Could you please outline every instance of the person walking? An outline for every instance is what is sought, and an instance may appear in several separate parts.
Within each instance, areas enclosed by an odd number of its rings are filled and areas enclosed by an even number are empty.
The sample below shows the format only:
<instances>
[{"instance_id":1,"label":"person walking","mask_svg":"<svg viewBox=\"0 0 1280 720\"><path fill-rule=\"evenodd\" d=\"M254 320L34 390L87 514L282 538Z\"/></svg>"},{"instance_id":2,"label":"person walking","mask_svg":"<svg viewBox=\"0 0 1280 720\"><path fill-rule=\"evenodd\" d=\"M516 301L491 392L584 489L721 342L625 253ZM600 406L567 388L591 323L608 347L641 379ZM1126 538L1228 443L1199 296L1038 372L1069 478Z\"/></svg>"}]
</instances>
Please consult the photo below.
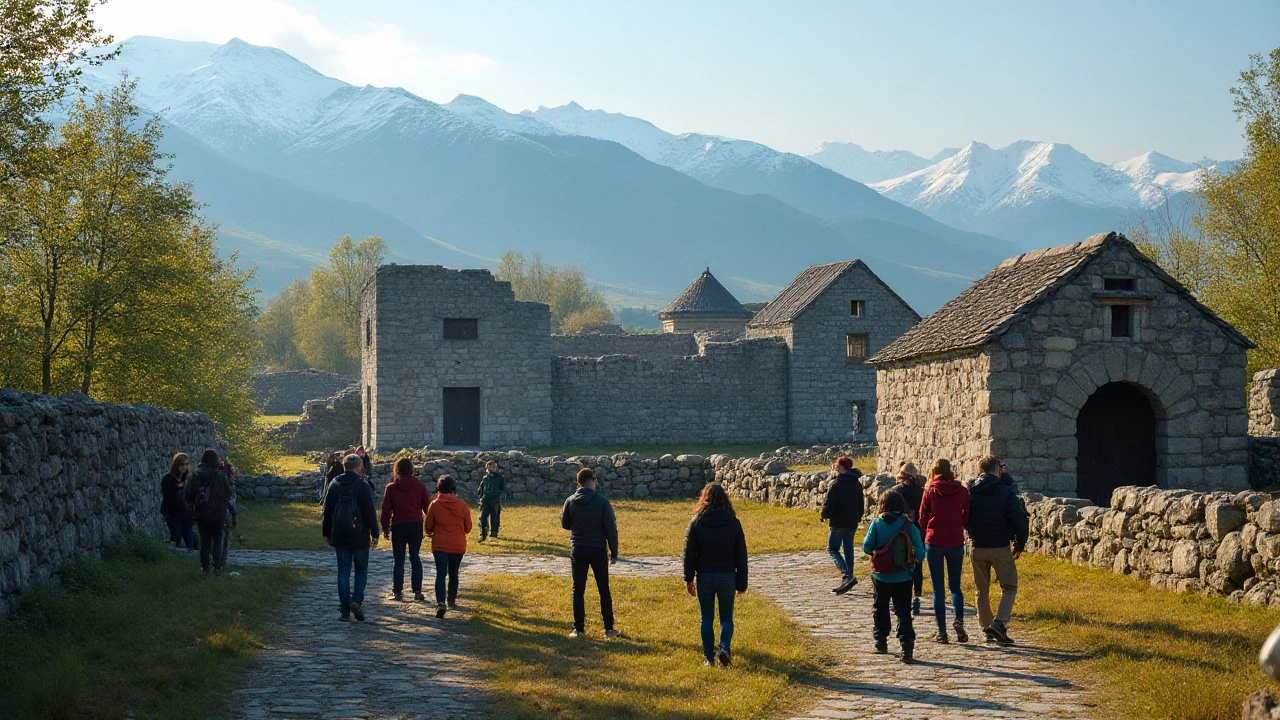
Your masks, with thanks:
<instances>
[{"instance_id":1,"label":"person walking","mask_svg":"<svg viewBox=\"0 0 1280 720\"><path fill-rule=\"evenodd\" d=\"M426 534L431 537L432 553L436 568L435 595L437 604L436 618L444 618L447 608L457 609L456 599L458 595L460 566L466 551L466 535L472 530L472 518L469 504L456 497L456 480L448 475L442 475L437 482L437 497L429 504L424 526Z\"/></svg>"},{"instance_id":2,"label":"person walking","mask_svg":"<svg viewBox=\"0 0 1280 720\"><path fill-rule=\"evenodd\" d=\"M499 468L497 461L489 459L486 463L486 474L480 483L477 491L480 496L480 512L479 521L480 533L479 542L484 542L489 535L496 539L499 535L500 518L502 507L501 503L505 491L506 479L498 472Z\"/></svg>"},{"instance_id":3,"label":"person walking","mask_svg":"<svg viewBox=\"0 0 1280 720\"><path fill-rule=\"evenodd\" d=\"M620 635L615 626L608 572L608 566L616 563L618 554L618 535L615 514L607 498L597 491L598 482L592 470L583 467L576 475L577 491L565 501L561 516L562 527L570 532L570 555L573 584L573 603L574 625L568 637L579 638L584 636L585 614L585 589L588 570L594 575L600 599L602 620L605 628L604 637L608 639Z\"/></svg>"},{"instance_id":4,"label":"person walking","mask_svg":"<svg viewBox=\"0 0 1280 720\"><path fill-rule=\"evenodd\" d=\"M404 562L407 548L411 569L411 588L415 601L425 601L422 591L423 568L420 556L420 550L424 534L425 513L429 510L430 494L425 485L415 476L412 460L406 456L396 460L393 470L394 478L385 488L380 516L380 521L384 536L392 543L393 555L393 598L397 601L403 600Z\"/></svg>"},{"instance_id":5,"label":"person walking","mask_svg":"<svg viewBox=\"0 0 1280 720\"><path fill-rule=\"evenodd\" d=\"M925 549L919 530L908 518L906 502L901 494L891 488L881 493L878 503L880 515L870 524L862 546L863 552L872 557L872 567L875 652L887 654L887 639L891 628L890 605L898 621L897 635L902 652L902 663L914 663L915 633L910 605L913 571Z\"/></svg>"},{"instance_id":6,"label":"person walking","mask_svg":"<svg viewBox=\"0 0 1280 720\"><path fill-rule=\"evenodd\" d=\"M200 537L199 549L202 574L207 575L212 561L215 576L221 576L223 554L221 548L222 535L226 521L232 490L229 478L220 466L220 459L216 450L210 448L203 452L199 464L185 488L186 502L192 509Z\"/></svg>"},{"instance_id":7,"label":"person walking","mask_svg":"<svg viewBox=\"0 0 1280 720\"><path fill-rule=\"evenodd\" d=\"M823 501L820 518L829 521L828 552L841 575L841 583L831 591L839 595L845 594L858 583L854 575L854 536L865 512L864 489L860 481L861 471L855 468L850 458L841 456L832 468L838 473Z\"/></svg>"},{"instance_id":8,"label":"person walking","mask_svg":"<svg viewBox=\"0 0 1280 720\"><path fill-rule=\"evenodd\" d=\"M995 456L986 456L979 463L982 474L970 487L970 516L966 526L972 546L971 556L972 570L975 583L978 620L988 640L1005 646L1014 644L1007 630L1017 590L1017 575L1016 560L1020 557L1028 538L1029 525L1026 510L1012 483L1003 481L1008 474L1004 465ZM990 605L990 582L993 571L1003 594L994 617Z\"/></svg>"},{"instance_id":9,"label":"person walking","mask_svg":"<svg viewBox=\"0 0 1280 720\"><path fill-rule=\"evenodd\" d=\"M337 560L340 619L347 622L353 615L357 621L364 621L365 615L362 608L368 572L369 551L379 543L378 522L372 489L358 473L361 463L359 456L350 453L344 459L344 472L332 481L326 491L322 523L322 532L327 544L334 548ZM354 590L351 577L354 566Z\"/></svg>"},{"instance_id":10,"label":"person walking","mask_svg":"<svg viewBox=\"0 0 1280 720\"><path fill-rule=\"evenodd\" d=\"M188 511L185 499L185 488L192 471L190 456L186 453L180 452L173 457L168 470L161 480L161 514L169 530L171 542L177 547L184 547L189 551L194 551L196 547L193 517Z\"/></svg>"},{"instance_id":11,"label":"person walking","mask_svg":"<svg viewBox=\"0 0 1280 720\"><path fill-rule=\"evenodd\" d=\"M907 460L899 463L894 490L903 496L907 509L907 517L919 527L919 511L924 491L923 482L915 465ZM913 569L913 587L912 614L918 616L920 612L924 573L923 572L923 562L918 562Z\"/></svg>"},{"instance_id":12,"label":"person walking","mask_svg":"<svg viewBox=\"0 0 1280 720\"><path fill-rule=\"evenodd\" d=\"M952 627L959 642L968 642L968 636L963 623L963 596L960 576L964 550L964 528L969 522L969 492L963 485L955 480L949 460L937 459L930 470L930 478L921 500L918 523L924 532L925 554L928 565L934 600L934 613L938 628L935 642L948 643L944 587L950 590L954 617Z\"/></svg>"},{"instance_id":13,"label":"person walking","mask_svg":"<svg viewBox=\"0 0 1280 720\"><path fill-rule=\"evenodd\" d=\"M745 593L748 586L748 554L743 528L724 489L720 484L712 482L704 487L692 519L686 531L683 556L684 577L688 593L698 599L701 618L700 628L705 666L714 666L718 657L721 666L728 667L731 663L731 643L734 632L734 598ZM715 605L718 600L720 616L720 644L716 646L714 633Z\"/></svg>"}]
</instances>

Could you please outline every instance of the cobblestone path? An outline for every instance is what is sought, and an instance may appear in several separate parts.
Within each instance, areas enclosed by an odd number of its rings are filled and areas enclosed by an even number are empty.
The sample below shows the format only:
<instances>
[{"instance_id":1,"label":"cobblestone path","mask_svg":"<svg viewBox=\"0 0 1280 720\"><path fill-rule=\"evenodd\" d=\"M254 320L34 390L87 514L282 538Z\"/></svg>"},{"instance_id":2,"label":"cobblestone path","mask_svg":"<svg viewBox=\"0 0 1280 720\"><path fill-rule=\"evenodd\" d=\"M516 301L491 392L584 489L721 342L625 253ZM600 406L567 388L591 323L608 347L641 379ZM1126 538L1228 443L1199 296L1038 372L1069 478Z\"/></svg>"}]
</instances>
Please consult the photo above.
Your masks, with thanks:
<instances>
[{"instance_id":1,"label":"cobblestone path","mask_svg":"<svg viewBox=\"0 0 1280 720\"><path fill-rule=\"evenodd\" d=\"M365 622L338 623L333 554L325 551L239 551L231 559L237 565L293 565L325 571L311 580L284 612L282 633L274 639L248 685L236 693L236 716L248 718L480 718L486 705L473 660L466 655L462 636L449 627L465 619L467 578L489 573L569 575L568 559L556 556L468 555L462 570L461 610L437 621L432 603L398 603L388 599L391 553L371 552ZM752 589L772 597L794 620L827 642L834 652L820 703L801 718L997 718L1088 717L1093 709L1078 688L1062 676L1062 665L1074 656L1044 646L1015 623L1011 630L1020 644L1009 649L986 644L971 618L969 644L937 645L930 640L935 628L929 606L916 619L916 664L908 666L899 662L895 638L890 637L890 655L872 654L871 583L865 579L843 598L828 592L836 579L825 552L752 556ZM679 558L622 558L611 574L671 578L678 584L681 571ZM433 565L427 555L425 587L430 599Z\"/></svg>"}]
</instances>

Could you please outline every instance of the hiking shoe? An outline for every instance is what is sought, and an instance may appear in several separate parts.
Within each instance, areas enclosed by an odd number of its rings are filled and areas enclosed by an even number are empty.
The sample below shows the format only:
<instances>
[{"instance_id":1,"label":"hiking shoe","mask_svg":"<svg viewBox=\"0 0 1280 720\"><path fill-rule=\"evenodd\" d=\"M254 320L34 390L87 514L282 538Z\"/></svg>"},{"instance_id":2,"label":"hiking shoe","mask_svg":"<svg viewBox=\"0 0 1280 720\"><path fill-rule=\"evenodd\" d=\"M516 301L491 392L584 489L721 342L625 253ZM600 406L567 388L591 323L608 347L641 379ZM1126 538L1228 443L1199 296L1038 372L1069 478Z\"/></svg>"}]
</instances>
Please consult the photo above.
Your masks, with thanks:
<instances>
[{"instance_id":1,"label":"hiking shoe","mask_svg":"<svg viewBox=\"0 0 1280 720\"><path fill-rule=\"evenodd\" d=\"M620 631L611 628L604 631L603 637L606 639L611 639L617 637L621 635Z\"/></svg>"},{"instance_id":2,"label":"hiking shoe","mask_svg":"<svg viewBox=\"0 0 1280 720\"><path fill-rule=\"evenodd\" d=\"M350 622L350 614L347 612L342 612L339 619L343 622Z\"/></svg>"},{"instance_id":3,"label":"hiking shoe","mask_svg":"<svg viewBox=\"0 0 1280 720\"><path fill-rule=\"evenodd\" d=\"M722 667L729 667L731 664L731 659L730 650L726 647L722 646L718 648L717 657Z\"/></svg>"},{"instance_id":4,"label":"hiking shoe","mask_svg":"<svg viewBox=\"0 0 1280 720\"><path fill-rule=\"evenodd\" d=\"M887 654L888 650L887 641L882 639L875 640L875 653L880 654Z\"/></svg>"},{"instance_id":5,"label":"hiking shoe","mask_svg":"<svg viewBox=\"0 0 1280 720\"><path fill-rule=\"evenodd\" d=\"M486 537L482 536L478 539L478 542L482 543L486 541Z\"/></svg>"},{"instance_id":6,"label":"hiking shoe","mask_svg":"<svg viewBox=\"0 0 1280 720\"><path fill-rule=\"evenodd\" d=\"M220 568L215 568L213 572L214 576L219 578L222 576L222 572Z\"/></svg>"},{"instance_id":7,"label":"hiking shoe","mask_svg":"<svg viewBox=\"0 0 1280 720\"><path fill-rule=\"evenodd\" d=\"M912 604L912 614L916 616L920 616L921 602L921 597L914 597Z\"/></svg>"},{"instance_id":8,"label":"hiking shoe","mask_svg":"<svg viewBox=\"0 0 1280 720\"><path fill-rule=\"evenodd\" d=\"M440 619L445 617L447 607L445 603L437 603L436 613L435 614L436 618Z\"/></svg>"},{"instance_id":9,"label":"hiking shoe","mask_svg":"<svg viewBox=\"0 0 1280 720\"><path fill-rule=\"evenodd\" d=\"M425 602L425 596L420 592L414 592L414 601Z\"/></svg>"},{"instance_id":10,"label":"hiking shoe","mask_svg":"<svg viewBox=\"0 0 1280 720\"><path fill-rule=\"evenodd\" d=\"M447 605L448 609L453 610L457 610L458 606L456 602L448 602Z\"/></svg>"},{"instance_id":11,"label":"hiking shoe","mask_svg":"<svg viewBox=\"0 0 1280 720\"><path fill-rule=\"evenodd\" d=\"M994 620L988 630L989 634L994 638L997 643L1003 646L1009 646L1014 644L1014 641L1010 638L1004 625L1000 620Z\"/></svg>"},{"instance_id":12,"label":"hiking shoe","mask_svg":"<svg viewBox=\"0 0 1280 720\"><path fill-rule=\"evenodd\" d=\"M856 583L856 578L850 578L831 591L838 595L842 595L851 590Z\"/></svg>"},{"instance_id":13,"label":"hiking shoe","mask_svg":"<svg viewBox=\"0 0 1280 720\"><path fill-rule=\"evenodd\" d=\"M940 630L934 637L934 642L941 644L949 644L950 641L947 634L944 630Z\"/></svg>"},{"instance_id":14,"label":"hiking shoe","mask_svg":"<svg viewBox=\"0 0 1280 720\"><path fill-rule=\"evenodd\" d=\"M957 641L961 643L967 643L969 639L968 635L962 623L958 620L952 623L952 627L956 635Z\"/></svg>"},{"instance_id":15,"label":"hiking shoe","mask_svg":"<svg viewBox=\"0 0 1280 720\"><path fill-rule=\"evenodd\" d=\"M709 658L704 660L703 667L715 667L715 661Z\"/></svg>"},{"instance_id":16,"label":"hiking shoe","mask_svg":"<svg viewBox=\"0 0 1280 720\"><path fill-rule=\"evenodd\" d=\"M365 619L360 603L356 603L352 602L350 606L350 611L356 620L363 622Z\"/></svg>"},{"instance_id":17,"label":"hiking shoe","mask_svg":"<svg viewBox=\"0 0 1280 720\"><path fill-rule=\"evenodd\" d=\"M914 664L913 648L904 648L901 659L902 663L907 664Z\"/></svg>"},{"instance_id":18,"label":"hiking shoe","mask_svg":"<svg viewBox=\"0 0 1280 720\"><path fill-rule=\"evenodd\" d=\"M392 592L391 599L398 602L403 602L403 596L401 592Z\"/></svg>"},{"instance_id":19,"label":"hiking shoe","mask_svg":"<svg viewBox=\"0 0 1280 720\"><path fill-rule=\"evenodd\" d=\"M582 630L575 628L568 633L568 637L574 639L578 639L584 637L585 633Z\"/></svg>"}]
</instances>

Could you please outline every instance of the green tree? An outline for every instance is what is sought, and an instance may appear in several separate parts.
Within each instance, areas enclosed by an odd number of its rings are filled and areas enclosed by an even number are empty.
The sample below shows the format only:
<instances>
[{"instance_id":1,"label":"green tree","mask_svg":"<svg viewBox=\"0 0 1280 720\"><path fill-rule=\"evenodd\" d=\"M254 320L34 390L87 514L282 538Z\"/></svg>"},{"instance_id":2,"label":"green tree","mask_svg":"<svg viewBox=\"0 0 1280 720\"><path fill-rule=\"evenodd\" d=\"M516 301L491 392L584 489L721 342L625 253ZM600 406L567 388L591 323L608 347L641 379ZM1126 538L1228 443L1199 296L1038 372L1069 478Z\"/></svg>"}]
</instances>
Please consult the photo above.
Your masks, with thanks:
<instances>
[{"instance_id":1,"label":"green tree","mask_svg":"<svg viewBox=\"0 0 1280 720\"><path fill-rule=\"evenodd\" d=\"M1146 254L1197 296L1202 296L1209 285L1220 273L1212 258L1209 246L1192 225L1193 216L1190 202L1183 202L1174 207L1167 201L1143 218L1139 217L1124 228L1125 235Z\"/></svg>"},{"instance_id":2,"label":"green tree","mask_svg":"<svg viewBox=\"0 0 1280 720\"><path fill-rule=\"evenodd\" d=\"M297 279L289 284L276 296L268 300L255 324L254 333L258 348L258 363L269 368L284 370L305 370L308 366L297 346L295 317L308 299L310 285L308 279Z\"/></svg>"},{"instance_id":3,"label":"green tree","mask_svg":"<svg viewBox=\"0 0 1280 720\"><path fill-rule=\"evenodd\" d=\"M590 286L583 272L576 267L550 265L544 262L538 252L527 258L520 252L508 251L502 255L495 273L497 278L511 283L516 300L540 302L550 306L553 333L572 332L591 322L610 322L612 317L602 292Z\"/></svg>"},{"instance_id":4,"label":"green tree","mask_svg":"<svg viewBox=\"0 0 1280 720\"><path fill-rule=\"evenodd\" d=\"M349 235L343 237L330 252L328 262L311 270L306 300L299 299L294 319L296 345L302 357L310 367L352 377L360 372L359 316L359 296L362 289L374 276L386 253L385 241L376 236L370 236L355 244Z\"/></svg>"}]
</instances>

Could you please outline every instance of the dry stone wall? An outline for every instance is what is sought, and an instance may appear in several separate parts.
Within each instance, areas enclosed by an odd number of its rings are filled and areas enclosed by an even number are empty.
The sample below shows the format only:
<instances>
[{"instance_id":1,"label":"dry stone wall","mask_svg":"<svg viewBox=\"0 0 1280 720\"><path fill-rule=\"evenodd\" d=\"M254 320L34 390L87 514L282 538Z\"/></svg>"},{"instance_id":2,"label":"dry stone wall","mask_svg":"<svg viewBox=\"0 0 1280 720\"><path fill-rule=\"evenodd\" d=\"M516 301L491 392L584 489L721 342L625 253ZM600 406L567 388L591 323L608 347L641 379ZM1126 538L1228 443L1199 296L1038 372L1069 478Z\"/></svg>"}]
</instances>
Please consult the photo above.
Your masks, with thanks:
<instances>
[{"instance_id":1,"label":"dry stone wall","mask_svg":"<svg viewBox=\"0 0 1280 720\"><path fill-rule=\"evenodd\" d=\"M315 370L264 372L254 378L254 397L264 414L274 415L281 414L301 414L304 404L309 400L330 397L346 387L358 384L358 380Z\"/></svg>"},{"instance_id":2,"label":"dry stone wall","mask_svg":"<svg viewBox=\"0 0 1280 720\"><path fill-rule=\"evenodd\" d=\"M697 354L700 349L693 333L647 333L625 334L585 334L555 335L551 336L551 351L553 355L564 357L582 357L593 358L609 355L631 355L647 359L678 357Z\"/></svg>"},{"instance_id":3,"label":"dry stone wall","mask_svg":"<svg viewBox=\"0 0 1280 720\"><path fill-rule=\"evenodd\" d=\"M187 452L197 457L206 447L217 447L213 423L202 413L178 413L141 405L123 407L97 403L77 394L55 397L25 394L0 390L0 607L12 607L19 592L34 583L51 580L62 564L102 548L133 529L167 537L159 513L159 483L174 453Z\"/></svg>"},{"instance_id":4,"label":"dry stone wall","mask_svg":"<svg viewBox=\"0 0 1280 720\"><path fill-rule=\"evenodd\" d=\"M340 450L360 443L361 396L359 386L350 386L331 397L306 401L303 407L303 416L297 421L290 422L272 430L268 434L273 441L278 442L288 454L300 454L312 451Z\"/></svg>"}]
</instances>

